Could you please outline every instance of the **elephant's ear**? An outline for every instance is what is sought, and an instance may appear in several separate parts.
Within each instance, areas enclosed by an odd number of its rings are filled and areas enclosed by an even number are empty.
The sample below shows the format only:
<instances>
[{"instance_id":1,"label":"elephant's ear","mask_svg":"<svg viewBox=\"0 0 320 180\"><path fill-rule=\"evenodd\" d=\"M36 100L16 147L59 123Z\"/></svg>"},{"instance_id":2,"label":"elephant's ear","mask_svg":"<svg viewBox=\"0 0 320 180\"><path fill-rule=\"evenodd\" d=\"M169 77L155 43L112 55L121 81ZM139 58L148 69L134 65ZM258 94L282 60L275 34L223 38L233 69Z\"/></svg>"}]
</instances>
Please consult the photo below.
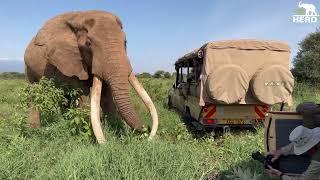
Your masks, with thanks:
<instances>
[{"instance_id":1,"label":"elephant's ear","mask_svg":"<svg viewBox=\"0 0 320 180\"><path fill-rule=\"evenodd\" d=\"M83 62L80 51L78 47L77 40L75 35L69 28L68 30L61 32L59 32L59 36L55 37L46 43L48 49L47 50L47 57L49 62L65 75L70 77L75 76L79 78L81 80L87 80L88 78L88 72L86 64Z\"/></svg>"}]
</instances>

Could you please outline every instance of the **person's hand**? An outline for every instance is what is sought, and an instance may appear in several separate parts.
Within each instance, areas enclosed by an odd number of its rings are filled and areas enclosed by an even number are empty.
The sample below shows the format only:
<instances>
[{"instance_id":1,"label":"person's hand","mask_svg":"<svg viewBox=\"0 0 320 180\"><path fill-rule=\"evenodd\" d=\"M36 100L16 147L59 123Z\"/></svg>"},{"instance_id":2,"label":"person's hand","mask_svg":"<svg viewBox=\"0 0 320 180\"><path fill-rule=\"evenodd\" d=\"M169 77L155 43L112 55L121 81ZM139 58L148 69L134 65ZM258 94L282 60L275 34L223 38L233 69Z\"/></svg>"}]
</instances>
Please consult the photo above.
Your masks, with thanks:
<instances>
[{"instance_id":1,"label":"person's hand","mask_svg":"<svg viewBox=\"0 0 320 180\"><path fill-rule=\"evenodd\" d=\"M271 161L273 162L277 160L277 158L278 160L281 155L282 155L282 151L278 150L274 150L267 152L266 155L272 155L273 157Z\"/></svg>"},{"instance_id":2,"label":"person's hand","mask_svg":"<svg viewBox=\"0 0 320 180\"><path fill-rule=\"evenodd\" d=\"M283 173L280 171L271 167L269 164L268 167L270 169L267 169L268 175L272 177L280 177Z\"/></svg>"}]
</instances>

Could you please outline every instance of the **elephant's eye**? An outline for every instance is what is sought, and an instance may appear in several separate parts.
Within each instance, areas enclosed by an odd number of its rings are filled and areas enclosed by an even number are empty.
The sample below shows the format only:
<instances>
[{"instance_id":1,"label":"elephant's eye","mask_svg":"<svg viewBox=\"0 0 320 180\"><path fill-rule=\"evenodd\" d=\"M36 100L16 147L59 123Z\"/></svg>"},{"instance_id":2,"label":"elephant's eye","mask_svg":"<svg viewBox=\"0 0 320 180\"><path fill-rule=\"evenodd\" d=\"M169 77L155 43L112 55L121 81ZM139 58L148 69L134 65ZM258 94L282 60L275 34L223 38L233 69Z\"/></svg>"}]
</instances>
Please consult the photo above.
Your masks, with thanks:
<instances>
[{"instance_id":1,"label":"elephant's eye","mask_svg":"<svg viewBox=\"0 0 320 180\"><path fill-rule=\"evenodd\" d=\"M127 50L127 42L126 38L124 42L125 46L125 50Z\"/></svg>"}]
</instances>

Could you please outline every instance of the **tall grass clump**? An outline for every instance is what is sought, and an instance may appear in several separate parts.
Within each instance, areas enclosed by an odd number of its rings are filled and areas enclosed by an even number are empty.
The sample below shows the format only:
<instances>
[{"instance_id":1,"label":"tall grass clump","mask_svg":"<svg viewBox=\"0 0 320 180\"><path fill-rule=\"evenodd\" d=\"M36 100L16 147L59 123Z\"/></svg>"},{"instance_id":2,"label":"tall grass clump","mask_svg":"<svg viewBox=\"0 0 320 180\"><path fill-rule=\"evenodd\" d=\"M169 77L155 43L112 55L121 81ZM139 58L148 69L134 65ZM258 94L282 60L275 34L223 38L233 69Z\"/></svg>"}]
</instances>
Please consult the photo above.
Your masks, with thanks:
<instances>
[{"instance_id":1,"label":"tall grass clump","mask_svg":"<svg viewBox=\"0 0 320 180\"><path fill-rule=\"evenodd\" d=\"M320 86L312 85L311 85L307 83L302 83L296 82L295 84L293 98L294 96L294 101L295 105L297 105L303 102L314 102L319 103L320 101Z\"/></svg>"}]
</instances>

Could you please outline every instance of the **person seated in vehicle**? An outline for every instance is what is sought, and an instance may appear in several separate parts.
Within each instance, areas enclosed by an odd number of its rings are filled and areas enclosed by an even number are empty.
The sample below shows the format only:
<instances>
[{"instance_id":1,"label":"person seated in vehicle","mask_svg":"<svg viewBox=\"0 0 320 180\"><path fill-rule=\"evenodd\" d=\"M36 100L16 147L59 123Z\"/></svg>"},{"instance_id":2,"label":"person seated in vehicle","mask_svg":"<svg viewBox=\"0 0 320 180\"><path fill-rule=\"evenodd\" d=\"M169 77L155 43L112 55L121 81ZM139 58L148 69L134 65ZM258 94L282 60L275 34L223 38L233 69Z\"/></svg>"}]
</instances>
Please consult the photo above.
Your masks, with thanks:
<instances>
[{"instance_id":1,"label":"person seated in vehicle","mask_svg":"<svg viewBox=\"0 0 320 180\"><path fill-rule=\"evenodd\" d=\"M316 127L320 127L320 106L317 104L313 102L305 102L300 104L299 104L296 109L296 112L300 113L303 117L303 126L311 129Z\"/></svg>"},{"instance_id":2,"label":"person seated in vehicle","mask_svg":"<svg viewBox=\"0 0 320 180\"><path fill-rule=\"evenodd\" d=\"M195 80L195 71L193 67L191 70L191 73L188 74L187 81L188 83L196 81Z\"/></svg>"},{"instance_id":3,"label":"person seated in vehicle","mask_svg":"<svg viewBox=\"0 0 320 180\"><path fill-rule=\"evenodd\" d=\"M311 162L309 166L305 172L300 175L291 176L269 166L268 165L269 169L267 169L269 176L276 176L280 177L284 180L320 180L320 126L312 129L307 128L303 126L297 126L290 134L289 139L291 143L289 145L285 146L278 150L267 152L267 155L273 155L272 161L276 160L281 156L286 156L291 154L300 155L306 153L310 156Z\"/></svg>"}]
</instances>

